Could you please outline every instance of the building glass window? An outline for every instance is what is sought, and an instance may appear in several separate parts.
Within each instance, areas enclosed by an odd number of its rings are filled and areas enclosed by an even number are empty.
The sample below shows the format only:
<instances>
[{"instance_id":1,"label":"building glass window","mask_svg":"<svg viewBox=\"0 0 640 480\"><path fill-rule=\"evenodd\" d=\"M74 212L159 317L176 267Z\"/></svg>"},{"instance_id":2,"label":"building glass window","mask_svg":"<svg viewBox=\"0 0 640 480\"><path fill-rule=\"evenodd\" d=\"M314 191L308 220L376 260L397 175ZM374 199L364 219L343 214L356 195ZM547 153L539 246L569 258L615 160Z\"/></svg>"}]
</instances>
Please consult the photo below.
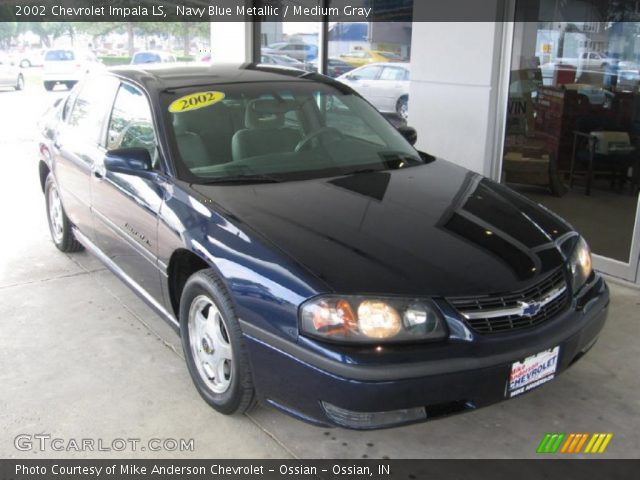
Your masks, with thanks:
<instances>
[{"instance_id":1,"label":"building glass window","mask_svg":"<svg viewBox=\"0 0 640 480\"><path fill-rule=\"evenodd\" d=\"M327 63L326 74L339 79L356 90L384 114L401 123L406 122L409 110L409 63L411 56L411 43L413 0L390 1L354 0L346 3L355 7L374 7L378 16L389 21L363 22L350 22L338 17L329 17L327 40ZM401 64L403 68L396 70L381 68L376 70L371 68L372 64L380 65ZM341 8L345 5L345 0L330 0L328 6Z\"/></svg>"},{"instance_id":2,"label":"building glass window","mask_svg":"<svg viewBox=\"0 0 640 480\"><path fill-rule=\"evenodd\" d=\"M259 45L257 62L265 64L296 68L308 71L319 71L320 33L322 27L320 22L294 22L272 21L267 17L257 24L258 30L257 41ZM279 4L280 8L289 7L292 12L295 5L307 8L321 7L321 0L282 0Z\"/></svg>"},{"instance_id":3,"label":"building glass window","mask_svg":"<svg viewBox=\"0 0 640 480\"><path fill-rule=\"evenodd\" d=\"M585 0L540 0L537 5L543 22L516 21L515 26L507 112L505 146L502 167L502 180L531 199L560 214L588 239L594 253L625 263L634 263L630 258L640 183L640 97L640 15L633 10L625 11L624 2ZM531 18L531 2L516 4L516 18ZM583 21L569 21L577 17Z\"/></svg>"},{"instance_id":4,"label":"building glass window","mask_svg":"<svg viewBox=\"0 0 640 480\"><path fill-rule=\"evenodd\" d=\"M413 11L413 0L397 0L391 1L367 0L282 0L277 4L283 6L321 7L342 12L344 6L369 8L375 7L376 21L362 22L347 21L343 16L328 16L326 22L292 22L272 21L267 17L257 25L256 41L258 45L255 54L259 63L294 67L309 71L316 71L337 79L355 89L391 120L404 124L408 116L412 21ZM381 65L398 64L402 66L401 71L394 70L370 69L371 64ZM326 52L323 59L322 50Z\"/></svg>"}]
</instances>

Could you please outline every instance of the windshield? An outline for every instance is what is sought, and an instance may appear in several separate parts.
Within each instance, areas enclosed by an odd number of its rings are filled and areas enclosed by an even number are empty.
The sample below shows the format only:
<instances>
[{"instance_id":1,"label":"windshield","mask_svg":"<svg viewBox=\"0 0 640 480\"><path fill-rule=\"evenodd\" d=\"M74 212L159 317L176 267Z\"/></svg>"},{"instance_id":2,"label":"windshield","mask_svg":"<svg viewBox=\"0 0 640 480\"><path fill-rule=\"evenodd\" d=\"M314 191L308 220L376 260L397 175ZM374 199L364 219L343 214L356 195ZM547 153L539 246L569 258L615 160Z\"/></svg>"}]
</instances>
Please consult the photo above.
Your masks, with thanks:
<instances>
[{"instance_id":1,"label":"windshield","mask_svg":"<svg viewBox=\"0 0 640 480\"><path fill-rule=\"evenodd\" d=\"M358 96L321 83L284 81L222 85L165 91L162 95L163 103L169 114L173 135L172 139L174 154L189 173L189 180L199 183L245 180L250 181L284 181L335 176L353 173L405 168L423 163L418 153L391 124L370 105Z\"/></svg>"}]
</instances>

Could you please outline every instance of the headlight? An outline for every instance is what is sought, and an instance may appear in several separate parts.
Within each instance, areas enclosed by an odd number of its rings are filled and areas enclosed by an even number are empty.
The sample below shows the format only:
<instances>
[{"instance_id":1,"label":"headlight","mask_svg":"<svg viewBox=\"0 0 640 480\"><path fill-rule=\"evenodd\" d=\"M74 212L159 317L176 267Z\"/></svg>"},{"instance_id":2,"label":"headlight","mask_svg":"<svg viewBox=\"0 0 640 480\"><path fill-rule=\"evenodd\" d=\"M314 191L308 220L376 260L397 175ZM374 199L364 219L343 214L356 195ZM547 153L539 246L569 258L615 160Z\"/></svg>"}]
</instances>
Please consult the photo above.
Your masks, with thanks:
<instances>
[{"instance_id":1,"label":"headlight","mask_svg":"<svg viewBox=\"0 0 640 480\"><path fill-rule=\"evenodd\" d=\"M582 286L587 282L592 272L592 260L590 248L586 242L581 236L578 240L569 259L569 264L572 275L572 289L574 293L577 293Z\"/></svg>"},{"instance_id":2,"label":"headlight","mask_svg":"<svg viewBox=\"0 0 640 480\"><path fill-rule=\"evenodd\" d=\"M357 296L322 296L311 300L302 305L300 312L301 331L310 336L338 342L379 344L385 342L405 342L443 339L448 334L441 314L430 300L388 298L384 297L377 298Z\"/></svg>"}]
</instances>

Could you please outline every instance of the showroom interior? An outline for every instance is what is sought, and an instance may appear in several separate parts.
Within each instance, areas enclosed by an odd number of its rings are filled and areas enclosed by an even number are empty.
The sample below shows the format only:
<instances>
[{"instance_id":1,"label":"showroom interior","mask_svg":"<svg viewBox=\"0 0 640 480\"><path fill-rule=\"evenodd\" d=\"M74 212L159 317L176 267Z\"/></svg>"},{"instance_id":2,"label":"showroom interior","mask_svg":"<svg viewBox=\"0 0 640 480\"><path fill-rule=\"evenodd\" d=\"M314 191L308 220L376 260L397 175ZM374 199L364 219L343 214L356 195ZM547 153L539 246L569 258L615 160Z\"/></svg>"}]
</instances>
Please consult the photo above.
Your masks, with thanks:
<instances>
[{"instance_id":1,"label":"showroom interior","mask_svg":"<svg viewBox=\"0 0 640 480\"><path fill-rule=\"evenodd\" d=\"M394 53L394 60L410 65L408 88L408 123L418 131L418 148L503 182L529 198L560 214L590 240L595 266L604 273L631 283L640 283L638 268L640 253L640 217L638 208L640 128L640 21L640 14L623 2L541 0L508 2L496 0L484 2L486 18L503 18L503 22L417 22L412 19L429 18L429 2L407 1L382 3L382 15L394 22L348 23L327 17L324 22L304 23L274 21L264 18L262 23L218 23L212 25L212 57L215 61L256 61L265 47L286 39L312 45L320 70L331 75L332 61L345 60L356 66L358 61L348 56L354 52L381 51ZM322 0L286 0L282 4L329 7L340 2Z\"/></svg>"}]
</instances>

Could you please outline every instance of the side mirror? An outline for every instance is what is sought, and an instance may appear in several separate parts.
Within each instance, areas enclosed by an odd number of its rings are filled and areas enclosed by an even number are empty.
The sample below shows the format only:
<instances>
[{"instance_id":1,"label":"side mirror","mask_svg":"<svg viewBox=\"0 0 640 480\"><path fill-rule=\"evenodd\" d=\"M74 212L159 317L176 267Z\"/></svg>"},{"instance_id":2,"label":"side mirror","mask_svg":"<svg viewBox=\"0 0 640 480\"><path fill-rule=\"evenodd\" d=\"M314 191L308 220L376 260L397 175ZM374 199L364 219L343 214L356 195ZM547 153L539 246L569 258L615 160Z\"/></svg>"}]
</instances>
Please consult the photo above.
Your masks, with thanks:
<instances>
[{"instance_id":1,"label":"side mirror","mask_svg":"<svg viewBox=\"0 0 640 480\"><path fill-rule=\"evenodd\" d=\"M399 132L411 145L415 145L417 141L417 132L415 128L408 126L401 126L397 128Z\"/></svg>"},{"instance_id":2,"label":"side mirror","mask_svg":"<svg viewBox=\"0 0 640 480\"><path fill-rule=\"evenodd\" d=\"M144 177L148 177L152 172L152 160L149 151L144 148L125 148L108 151L104 159L104 166L107 171Z\"/></svg>"}]
</instances>

